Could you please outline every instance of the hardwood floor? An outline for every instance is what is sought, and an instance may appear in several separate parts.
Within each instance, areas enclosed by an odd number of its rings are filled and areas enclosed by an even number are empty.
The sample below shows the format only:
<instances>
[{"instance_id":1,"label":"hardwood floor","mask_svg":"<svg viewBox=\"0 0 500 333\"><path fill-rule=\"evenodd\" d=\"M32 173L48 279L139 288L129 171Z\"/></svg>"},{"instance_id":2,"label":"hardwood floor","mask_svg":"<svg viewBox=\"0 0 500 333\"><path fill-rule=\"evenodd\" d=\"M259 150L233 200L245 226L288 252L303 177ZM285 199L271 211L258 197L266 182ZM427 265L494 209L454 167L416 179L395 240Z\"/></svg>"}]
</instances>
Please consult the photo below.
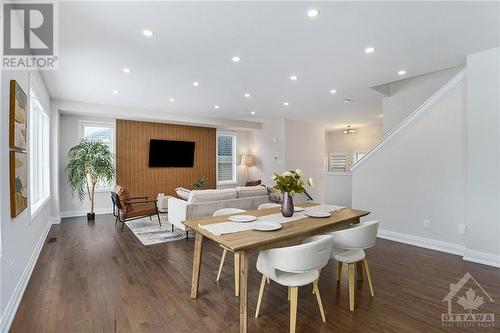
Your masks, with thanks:
<instances>
[{"instance_id":1,"label":"hardwood floor","mask_svg":"<svg viewBox=\"0 0 500 333\"><path fill-rule=\"evenodd\" d=\"M12 332L237 332L239 325L239 299L234 296L232 260L228 257L219 284L215 282L222 249L208 241L204 243L199 294L198 300L191 300L190 294L194 239L144 247L126 227L122 234L115 228L112 216L100 215L93 224L82 218L66 219L59 225L53 225L48 237L57 237L57 241L44 246L11 328ZM299 288L297 332L498 332L500 327L500 269L462 261L460 257L379 239L375 247L367 251L376 298L370 298L367 279L355 290L356 312L349 312L347 276L347 268L343 273L340 285L336 284L336 265L334 261L322 270L319 285L327 322L323 324L315 298L310 287ZM496 328L445 328L441 326L441 314L447 312L447 303L441 301L449 291L450 283L456 283L466 272L470 272L497 304L491 303L486 296L478 312L496 314ZM289 320L289 306L287 300L287 289L271 282L264 293L259 318L249 317L249 332L287 332ZM254 314L261 276L255 271L255 255L250 258L249 313ZM455 301L454 312L466 312Z\"/></svg>"}]
</instances>

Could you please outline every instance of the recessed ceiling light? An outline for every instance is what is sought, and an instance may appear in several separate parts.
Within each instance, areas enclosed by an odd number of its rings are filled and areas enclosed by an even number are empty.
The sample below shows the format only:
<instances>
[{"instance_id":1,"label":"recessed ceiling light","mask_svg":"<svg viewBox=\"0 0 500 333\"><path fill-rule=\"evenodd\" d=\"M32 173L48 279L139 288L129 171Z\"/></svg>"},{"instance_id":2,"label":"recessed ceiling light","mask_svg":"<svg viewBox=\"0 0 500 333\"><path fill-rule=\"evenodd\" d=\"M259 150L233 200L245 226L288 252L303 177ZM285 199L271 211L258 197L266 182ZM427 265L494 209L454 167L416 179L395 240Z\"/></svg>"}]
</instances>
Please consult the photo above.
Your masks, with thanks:
<instances>
[{"instance_id":1,"label":"recessed ceiling light","mask_svg":"<svg viewBox=\"0 0 500 333\"><path fill-rule=\"evenodd\" d=\"M250 96L250 94L249 93L245 93L244 96L244 97L249 98Z\"/></svg>"},{"instance_id":2,"label":"recessed ceiling light","mask_svg":"<svg viewBox=\"0 0 500 333\"><path fill-rule=\"evenodd\" d=\"M290 80L295 81L299 78L295 75L291 75L293 76L290 76Z\"/></svg>"},{"instance_id":3,"label":"recessed ceiling light","mask_svg":"<svg viewBox=\"0 0 500 333\"><path fill-rule=\"evenodd\" d=\"M255 111L251 111L251 115L255 115Z\"/></svg>"},{"instance_id":4,"label":"recessed ceiling light","mask_svg":"<svg viewBox=\"0 0 500 333\"><path fill-rule=\"evenodd\" d=\"M218 109L221 107L218 105L214 105L214 109Z\"/></svg>"},{"instance_id":5,"label":"recessed ceiling light","mask_svg":"<svg viewBox=\"0 0 500 333\"><path fill-rule=\"evenodd\" d=\"M173 102L176 100L173 98L169 98L169 102Z\"/></svg>"},{"instance_id":6,"label":"recessed ceiling light","mask_svg":"<svg viewBox=\"0 0 500 333\"><path fill-rule=\"evenodd\" d=\"M128 68L123 68L123 72L126 73L130 73L130 69Z\"/></svg>"},{"instance_id":7,"label":"recessed ceiling light","mask_svg":"<svg viewBox=\"0 0 500 333\"><path fill-rule=\"evenodd\" d=\"M350 103L353 101L349 99L347 97L346 100L345 98L343 102L346 103Z\"/></svg>"},{"instance_id":8,"label":"recessed ceiling light","mask_svg":"<svg viewBox=\"0 0 500 333\"><path fill-rule=\"evenodd\" d=\"M194 83L193 81L193 86L197 87L201 84L199 82L195 81Z\"/></svg>"},{"instance_id":9,"label":"recessed ceiling light","mask_svg":"<svg viewBox=\"0 0 500 333\"><path fill-rule=\"evenodd\" d=\"M113 92L112 90L113 94L119 94L119 90L113 90Z\"/></svg>"},{"instance_id":10,"label":"recessed ceiling light","mask_svg":"<svg viewBox=\"0 0 500 333\"><path fill-rule=\"evenodd\" d=\"M331 89L333 90L330 90L330 94L335 94L337 91L335 89Z\"/></svg>"},{"instance_id":11,"label":"recessed ceiling light","mask_svg":"<svg viewBox=\"0 0 500 333\"><path fill-rule=\"evenodd\" d=\"M406 74L406 71L404 70L400 70L399 72L398 70L398 75L402 76Z\"/></svg>"},{"instance_id":12,"label":"recessed ceiling light","mask_svg":"<svg viewBox=\"0 0 500 333\"><path fill-rule=\"evenodd\" d=\"M150 30L146 29L144 30L143 31L143 35L146 37L152 37L154 34L154 32Z\"/></svg>"},{"instance_id":13,"label":"recessed ceiling light","mask_svg":"<svg viewBox=\"0 0 500 333\"><path fill-rule=\"evenodd\" d=\"M232 61L238 63L236 62L240 62L241 58L238 56L233 56L232 59Z\"/></svg>"},{"instance_id":14,"label":"recessed ceiling light","mask_svg":"<svg viewBox=\"0 0 500 333\"><path fill-rule=\"evenodd\" d=\"M309 17L313 18L318 16L320 12L318 9L309 9L307 13L308 17Z\"/></svg>"},{"instance_id":15,"label":"recessed ceiling light","mask_svg":"<svg viewBox=\"0 0 500 333\"><path fill-rule=\"evenodd\" d=\"M284 106L288 106L290 104L288 102L284 102L283 104Z\"/></svg>"},{"instance_id":16,"label":"recessed ceiling light","mask_svg":"<svg viewBox=\"0 0 500 333\"><path fill-rule=\"evenodd\" d=\"M369 47L365 48L365 53L369 54L374 52L375 50L375 48L373 47Z\"/></svg>"}]
</instances>

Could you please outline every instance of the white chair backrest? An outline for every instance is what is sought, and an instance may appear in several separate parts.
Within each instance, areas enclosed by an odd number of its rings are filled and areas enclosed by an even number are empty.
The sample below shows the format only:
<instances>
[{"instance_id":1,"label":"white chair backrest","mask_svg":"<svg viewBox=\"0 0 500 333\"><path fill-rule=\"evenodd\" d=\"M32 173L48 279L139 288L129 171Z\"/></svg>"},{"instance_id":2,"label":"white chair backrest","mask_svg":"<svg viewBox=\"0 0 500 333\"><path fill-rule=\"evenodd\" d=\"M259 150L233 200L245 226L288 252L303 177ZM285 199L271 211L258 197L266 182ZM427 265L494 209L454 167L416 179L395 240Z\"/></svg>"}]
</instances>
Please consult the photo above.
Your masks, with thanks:
<instances>
[{"instance_id":1,"label":"white chair backrest","mask_svg":"<svg viewBox=\"0 0 500 333\"><path fill-rule=\"evenodd\" d=\"M258 210L268 209L273 208L281 207L281 205L280 204L272 203L264 203L258 206Z\"/></svg>"},{"instance_id":2,"label":"white chair backrest","mask_svg":"<svg viewBox=\"0 0 500 333\"><path fill-rule=\"evenodd\" d=\"M218 216L234 214L245 212L246 210L241 209L237 208L222 208L224 209L220 209L214 212L213 215L214 217Z\"/></svg>"},{"instance_id":3,"label":"white chair backrest","mask_svg":"<svg viewBox=\"0 0 500 333\"><path fill-rule=\"evenodd\" d=\"M378 221L369 221L367 222L362 222L358 224L355 224L350 227L346 229L333 232L328 234L333 237L333 246L337 248L346 249L366 249L371 247L375 244L379 223Z\"/></svg>"},{"instance_id":4,"label":"white chair backrest","mask_svg":"<svg viewBox=\"0 0 500 333\"><path fill-rule=\"evenodd\" d=\"M264 259L274 268L284 272L295 273L302 273L319 269L325 266L329 261L332 249L332 238L328 235L315 236L315 239L307 243L299 245L287 247L265 250L260 252L259 257L260 258Z\"/></svg>"}]
</instances>

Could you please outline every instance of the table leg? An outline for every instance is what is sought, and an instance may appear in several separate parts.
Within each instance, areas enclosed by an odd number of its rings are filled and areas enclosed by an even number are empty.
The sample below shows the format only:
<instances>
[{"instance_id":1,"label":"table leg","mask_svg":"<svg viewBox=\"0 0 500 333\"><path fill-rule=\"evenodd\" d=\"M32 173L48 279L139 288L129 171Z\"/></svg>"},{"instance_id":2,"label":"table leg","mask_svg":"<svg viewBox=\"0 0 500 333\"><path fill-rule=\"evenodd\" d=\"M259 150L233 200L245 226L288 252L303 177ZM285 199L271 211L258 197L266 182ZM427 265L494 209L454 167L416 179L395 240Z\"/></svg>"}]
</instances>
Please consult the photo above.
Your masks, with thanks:
<instances>
[{"instance_id":1,"label":"table leg","mask_svg":"<svg viewBox=\"0 0 500 333\"><path fill-rule=\"evenodd\" d=\"M234 255L234 265L235 291L235 296L237 296L238 297L240 293L240 254L239 252L235 252Z\"/></svg>"},{"instance_id":2,"label":"table leg","mask_svg":"<svg viewBox=\"0 0 500 333\"><path fill-rule=\"evenodd\" d=\"M248 326L248 272L249 266L248 253L244 251L238 251L240 258L240 296L239 294L240 302L240 333L246 333Z\"/></svg>"},{"instance_id":3,"label":"table leg","mask_svg":"<svg viewBox=\"0 0 500 333\"><path fill-rule=\"evenodd\" d=\"M193 267L192 275L191 298L196 299L197 297L199 282L201 263L203 236L200 232L198 232L196 233L194 250Z\"/></svg>"}]
</instances>

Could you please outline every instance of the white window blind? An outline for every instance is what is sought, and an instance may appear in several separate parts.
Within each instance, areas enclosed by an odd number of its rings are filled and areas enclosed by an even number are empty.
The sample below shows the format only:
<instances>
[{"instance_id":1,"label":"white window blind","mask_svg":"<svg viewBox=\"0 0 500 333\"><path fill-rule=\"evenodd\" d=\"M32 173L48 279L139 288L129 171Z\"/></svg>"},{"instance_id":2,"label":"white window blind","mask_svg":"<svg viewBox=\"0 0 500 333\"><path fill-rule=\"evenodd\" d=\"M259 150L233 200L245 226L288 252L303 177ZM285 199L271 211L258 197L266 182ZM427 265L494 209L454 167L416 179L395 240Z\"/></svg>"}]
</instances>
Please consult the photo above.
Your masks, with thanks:
<instances>
[{"instance_id":1,"label":"white window blind","mask_svg":"<svg viewBox=\"0 0 500 333\"><path fill-rule=\"evenodd\" d=\"M236 183L236 135L232 133L217 133L217 184L231 184Z\"/></svg>"},{"instance_id":2,"label":"white window blind","mask_svg":"<svg viewBox=\"0 0 500 333\"><path fill-rule=\"evenodd\" d=\"M329 171L332 171L345 172L347 167L347 154L344 152L331 152L329 156Z\"/></svg>"}]
</instances>

